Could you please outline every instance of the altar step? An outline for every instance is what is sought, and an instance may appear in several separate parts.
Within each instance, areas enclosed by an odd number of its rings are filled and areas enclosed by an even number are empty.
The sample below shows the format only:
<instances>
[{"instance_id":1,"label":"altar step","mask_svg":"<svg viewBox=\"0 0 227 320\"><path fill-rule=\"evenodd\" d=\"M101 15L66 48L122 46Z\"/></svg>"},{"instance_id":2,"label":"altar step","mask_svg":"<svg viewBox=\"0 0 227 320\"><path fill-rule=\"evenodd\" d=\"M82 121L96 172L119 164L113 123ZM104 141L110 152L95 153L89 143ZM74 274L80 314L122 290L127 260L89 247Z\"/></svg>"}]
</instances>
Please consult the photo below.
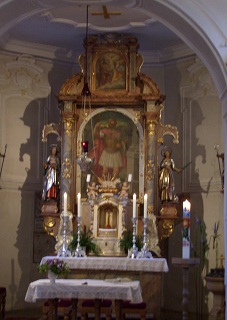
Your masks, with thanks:
<instances>
[{"instance_id":1,"label":"altar step","mask_svg":"<svg viewBox=\"0 0 227 320\"><path fill-rule=\"evenodd\" d=\"M138 303L133 304L127 301L122 301L122 320L127 319L137 319L146 320L146 302ZM91 299L87 299L82 301L80 309L81 316L81 320L90 320L95 313L95 301ZM58 315L63 316L64 320L70 319L70 315L72 311L72 306L70 300L59 299L58 306ZM107 320L111 320L115 318L113 305L111 300L102 300L101 305L101 315ZM46 301L43 306L43 320L47 320L49 311L49 303L50 302Z\"/></svg>"},{"instance_id":2,"label":"altar step","mask_svg":"<svg viewBox=\"0 0 227 320\"><path fill-rule=\"evenodd\" d=\"M6 310L6 320L43 320L42 311L42 307L34 307L29 306L27 309L19 310L9 310L11 311ZM174 312L166 310L167 311L162 311L161 314L160 320L182 320L182 313L180 312ZM207 316L198 316L194 314L189 314L188 319L189 320L194 320L198 319L203 320L212 320ZM125 316L127 320L131 320L140 319L137 315L136 315ZM147 319L145 320L152 320L152 316L151 315L147 315ZM91 319L89 316L89 320L95 320L93 316L91 314ZM115 315L113 313L112 319L114 320L115 319ZM59 317L59 320L63 320L63 317ZM106 319L104 315L102 319ZM80 320L80 316L79 315L78 320Z\"/></svg>"}]
</instances>

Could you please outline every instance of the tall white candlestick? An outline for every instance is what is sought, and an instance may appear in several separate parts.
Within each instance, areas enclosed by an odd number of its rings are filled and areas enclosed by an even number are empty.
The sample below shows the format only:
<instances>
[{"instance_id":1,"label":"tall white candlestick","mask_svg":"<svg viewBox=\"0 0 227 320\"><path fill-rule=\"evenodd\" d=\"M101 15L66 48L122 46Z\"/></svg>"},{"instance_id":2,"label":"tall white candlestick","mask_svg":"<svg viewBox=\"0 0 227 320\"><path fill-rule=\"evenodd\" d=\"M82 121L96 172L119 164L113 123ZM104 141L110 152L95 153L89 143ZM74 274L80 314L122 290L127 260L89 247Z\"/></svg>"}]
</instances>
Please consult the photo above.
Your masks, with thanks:
<instances>
[{"instance_id":1,"label":"tall white candlestick","mask_svg":"<svg viewBox=\"0 0 227 320\"><path fill-rule=\"evenodd\" d=\"M136 218L136 210L137 212L136 207L136 195L134 192L133 197L133 218Z\"/></svg>"},{"instance_id":2,"label":"tall white candlestick","mask_svg":"<svg viewBox=\"0 0 227 320\"><path fill-rule=\"evenodd\" d=\"M132 180L132 174L130 172L128 175L128 182L131 182Z\"/></svg>"},{"instance_id":3,"label":"tall white candlestick","mask_svg":"<svg viewBox=\"0 0 227 320\"><path fill-rule=\"evenodd\" d=\"M182 232L183 234L182 253L182 258L187 259L191 258L190 257L190 211L191 205L189 201L187 200L183 202L183 228Z\"/></svg>"},{"instance_id":4,"label":"tall white candlestick","mask_svg":"<svg viewBox=\"0 0 227 320\"><path fill-rule=\"evenodd\" d=\"M86 182L89 183L90 182L91 174L87 174L87 177Z\"/></svg>"},{"instance_id":5,"label":"tall white candlestick","mask_svg":"<svg viewBox=\"0 0 227 320\"><path fill-rule=\"evenodd\" d=\"M144 197L144 218L147 218L148 211L147 213L148 207L147 198L147 194L145 194Z\"/></svg>"},{"instance_id":6,"label":"tall white candlestick","mask_svg":"<svg viewBox=\"0 0 227 320\"><path fill-rule=\"evenodd\" d=\"M78 207L77 214L78 212L78 217L81 217L81 195L79 192L77 196L77 203L78 201L77 205Z\"/></svg>"},{"instance_id":7,"label":"tall white candlestick","mask_svg":"<svg viewBox=\"0 0 227 320\"><path fill-rule=\"evenodd\" d=\"M64 196L64 208L63 215L66 216L67 214L67 194L65 191Z\"/></svg>"}]
</instances>

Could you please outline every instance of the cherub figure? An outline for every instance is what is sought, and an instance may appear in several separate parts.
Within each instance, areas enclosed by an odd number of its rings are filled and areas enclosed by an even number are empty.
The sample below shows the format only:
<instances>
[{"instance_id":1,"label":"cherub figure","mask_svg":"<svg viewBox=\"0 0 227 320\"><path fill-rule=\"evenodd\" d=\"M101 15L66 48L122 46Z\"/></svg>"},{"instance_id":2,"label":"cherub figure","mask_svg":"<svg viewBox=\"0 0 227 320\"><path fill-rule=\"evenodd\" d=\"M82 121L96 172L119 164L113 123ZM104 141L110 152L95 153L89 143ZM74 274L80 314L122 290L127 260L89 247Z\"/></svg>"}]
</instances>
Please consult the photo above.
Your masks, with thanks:
<instances>
[{"instance_id":1,"label":"cherub figure","mask_svg":"<svg viewBox=\"0 0 227 320\"><path fill-rule=\"evenodd\" d=\"M128 198L128 191L130 187L128 186L127 182L123 182L122 188L119 195L119 199L126 198Z\"/></svg>"},{"instance_id":2,"label":"cherub figure","mask_svg":"<svg viewBox=\"0 0 227 320\"><path fill-rule=\"evenodd\" d=\"M87 194L88 198L92 200L96 198L98 194L96 190L96 183L94 182L92 182L90 186L89 183L87 187L88 189Z\"/></svg>"}]
</instances>

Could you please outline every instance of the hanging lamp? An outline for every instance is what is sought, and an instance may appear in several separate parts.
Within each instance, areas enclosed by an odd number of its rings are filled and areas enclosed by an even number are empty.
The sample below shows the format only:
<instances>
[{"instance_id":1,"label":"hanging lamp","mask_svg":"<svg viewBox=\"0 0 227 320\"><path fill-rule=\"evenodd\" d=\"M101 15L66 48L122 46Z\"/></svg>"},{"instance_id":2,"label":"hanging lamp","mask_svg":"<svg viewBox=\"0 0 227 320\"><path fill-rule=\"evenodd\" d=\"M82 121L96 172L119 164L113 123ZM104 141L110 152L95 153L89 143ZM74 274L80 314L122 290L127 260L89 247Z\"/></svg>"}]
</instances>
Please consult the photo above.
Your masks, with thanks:
<instances>
[{"instance_id":1,"label":"hanging lamp","mask_svg":"<svg viewBox=\"0 0 227 320\"><path fill-rule=\"evenodd\" d=\"M91 110L91 94L88 83L88 6L87 4L86 19L86 28L85 49L85 53L84 74L84 84L83 88L81 92L82 100L82 104L84 112L84 117L86 114L85 110L88 105L90 112ZM90 171L90 168L93 162L93 160L92 159L88 157L88 141L82 141L82 149L81 156L77 158L76 162L80 167L81 171L86 173Z\"/></svg>"}]
</instances>

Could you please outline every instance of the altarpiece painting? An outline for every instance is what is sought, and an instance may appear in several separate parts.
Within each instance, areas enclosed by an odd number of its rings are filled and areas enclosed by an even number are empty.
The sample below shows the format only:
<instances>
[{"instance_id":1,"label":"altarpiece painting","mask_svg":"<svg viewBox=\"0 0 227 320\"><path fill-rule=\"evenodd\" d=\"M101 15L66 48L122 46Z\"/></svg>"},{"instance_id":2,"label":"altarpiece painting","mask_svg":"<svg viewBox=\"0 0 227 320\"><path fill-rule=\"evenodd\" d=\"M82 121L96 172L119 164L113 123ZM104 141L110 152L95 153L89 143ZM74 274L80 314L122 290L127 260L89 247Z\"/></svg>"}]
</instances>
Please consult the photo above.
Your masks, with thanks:
<instances>
[{"instance_id":1,"label":"altarpiece painting","mask_svg":"<svg viewBox=\"0 0 227 320\"><path fill-rule=\"evenodd\" d=\"M115 179L114 175L122 181L127 181L129 173L133 176L132 187L132 192L138 193L139 189L139 133L133 121L127 116L119 112L113 111L103 111L93 116L84 127L83 138L84 140L88 141L89 148L88 155L93 161L92 172L95 178L104 179ZM115 161L116 165L115 169L109 167L111 161ZM82 194L86 196L86 186L85 183L82 189ZM82 174L81 185L86 181L85 177ZM113 159L113 154L115 154L116 159Z\"/></svg>"}]
</instances>

